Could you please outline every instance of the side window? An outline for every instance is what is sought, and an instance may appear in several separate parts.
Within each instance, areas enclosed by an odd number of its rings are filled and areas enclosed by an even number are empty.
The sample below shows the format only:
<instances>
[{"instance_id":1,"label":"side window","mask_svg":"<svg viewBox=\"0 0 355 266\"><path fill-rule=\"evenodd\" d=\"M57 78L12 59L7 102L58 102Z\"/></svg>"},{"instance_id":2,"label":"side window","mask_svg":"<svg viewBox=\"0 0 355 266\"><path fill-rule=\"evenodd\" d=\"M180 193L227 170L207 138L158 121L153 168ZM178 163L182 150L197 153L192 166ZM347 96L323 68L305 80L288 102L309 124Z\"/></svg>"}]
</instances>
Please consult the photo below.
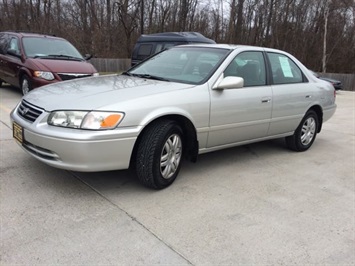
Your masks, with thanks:
<instances>
[{"instance_id":1,"label":"side window","mask_svg":"<svg viewBox=\"0 0 355 266\"><path fill-rule=\"evenodd\" d=\"M266 79L265 62L264 57L262 52L256 51L252 51L248 52L243 52L237 55L231 63L226 69L224 73L224 77L231 76L236 76L244 78L244 87L255 86L259 86L266 85Z\"/></svg>"},{"instance_id":2,"label":"side window","mask_svg":"<svg viewBox=\"0 0 355 266\"><path fill-rule=\"evenodd\" d=\"M163 44L162 43L158 43L157 45L156 43L156 47L154 53L157 53L161 51L162 49L163 51Z\"/></svg>"},{"instance_id":3,"label":"side window","mask_svg":"<svg viewBox=\"0 0 355 266\"><path fill-rule=\"evenodd\" d=\"M6 54L8 39L6 34L0 34L0 54Z\"/></svg>"},{"instance_id":4,"label":"side window","mask_svg":"<svg viewBox=\"0 0 355 266\"><path fill-rule=\"evenodd\" d=\"M286 55L274 53L267 53L271 65L271 69L273 78L273 84L277 84L300 83L304 81L303 76L301 71L295 63L288 57Z\"/></svg>"},{"instance_id":5,"label":"side window","mask_svg":"<svg viewBox=\"0 0 355 266\"><path fill-rule=\"evenodd\" d=\"M10 41L9 47L8 48L9 50L13 50L16 54L20 54L18 43L18 39L14 37L12 37Z\"/></svg>"},{"instance_id":6,"label":"side window","mask_svg":"<svg viewBox=\"0 0 355 266\"><path fill-rule=\"evenodd\" d=\"M138 51L138 55L137 56L139 60L142 60L151 55L153 47L153 45L151 44L141 44Z\"/></svg>"},{"instance_id":7,"label":"side window","mask_svg":"<svg viewBox=\"0 0 355 266\"><path fill-rule=\"evenodd\" d=\"M157 53L164 49L167 49L172 47L176 45L173 43L160 43L156 45L155 53Z\"/></svg>"}]
</instances>

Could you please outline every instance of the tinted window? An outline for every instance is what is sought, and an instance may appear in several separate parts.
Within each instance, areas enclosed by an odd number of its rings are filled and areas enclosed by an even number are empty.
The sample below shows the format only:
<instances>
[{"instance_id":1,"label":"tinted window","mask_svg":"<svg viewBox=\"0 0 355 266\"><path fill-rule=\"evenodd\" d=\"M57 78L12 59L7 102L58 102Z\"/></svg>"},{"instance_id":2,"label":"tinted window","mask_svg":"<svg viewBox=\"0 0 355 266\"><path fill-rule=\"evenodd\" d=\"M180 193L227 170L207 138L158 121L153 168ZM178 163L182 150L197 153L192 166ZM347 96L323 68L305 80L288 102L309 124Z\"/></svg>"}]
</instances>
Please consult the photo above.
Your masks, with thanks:
<instances>
[{"instance_id":1,"label":"tinted window","mask_svg":"<svg viewBox=\"0 0 355 266\"><path fill-rule=\"evenodd\" d=\"M224 76L236 76L244 78L244 87L253 86L257 86L266 85L266 80L265 61L262 52L253 51L251 52L243 52L237 55L231 63L224 72Z\"/></svg>"},{"instance_id":2,"label":"tinted window","mask_svg":"<svg viewBox=\"0 0 355 266\"><path fill-rule=\"evenodd\" d=\"M7 34L0 34L0 52L1 54L5 54L7 49L6 49L8 41Z\"/></svg>"},{"instance_id":3,"label":"tinted window","mask_svg":"<svg viewBox=\"0 0 355 266\"><path fill-rule=\"evenodd\" d=\"M158 43L156 46L154 53L154 54L160 52L161 50L170 48L174 46L176 46L176 44L174 43Z\"/></svg>"},{"instance_id":4,"label":"tinted window","mask_svg":"<svg viewBox=\"0 0 355 266\"><path fill-rule=\"evenodd\" d=\"M138 51L138 56L137 54L138 59L144 59L149 56L152 52L153 45L151 44L141 44Z\"/></svg>"},{"instance_id":5,"label":"tinted window","mask_svg":"<svg viewBox=\"0 0 355 266\"><path fill-rule=\"evenodd\" d=\"M269 61L270 61L273 79L273 83L276 84L299 83L304 81L303 76L301 71L295 63L288 57L282 54L272 53L268 53Z\"/></svg>"}]
</instances>

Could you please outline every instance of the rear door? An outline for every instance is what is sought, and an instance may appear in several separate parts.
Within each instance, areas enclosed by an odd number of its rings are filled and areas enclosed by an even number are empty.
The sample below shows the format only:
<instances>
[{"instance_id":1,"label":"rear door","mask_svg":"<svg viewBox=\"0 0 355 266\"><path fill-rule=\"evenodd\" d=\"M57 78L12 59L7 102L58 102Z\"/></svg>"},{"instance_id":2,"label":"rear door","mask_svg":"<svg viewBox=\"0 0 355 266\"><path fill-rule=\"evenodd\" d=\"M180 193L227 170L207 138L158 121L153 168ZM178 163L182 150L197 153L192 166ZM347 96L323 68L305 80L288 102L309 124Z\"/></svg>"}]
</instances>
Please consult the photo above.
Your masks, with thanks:
<instances>
[{"instance_id":1,"label":"rear door","mask_svg":"<svg viewBox=\"0 0 355 266\"><path fill-rule=\"evenodd\" d=\"M298 65L288 56L284 54L272 52L268 52L267 54L270 65L272 76L273 106L272 118L268 135L274 135L286 133L294 131L297 127L316 95L315 94L316 88L312 89L312 85L308 81Z\"/></svg>"}]
</instances>

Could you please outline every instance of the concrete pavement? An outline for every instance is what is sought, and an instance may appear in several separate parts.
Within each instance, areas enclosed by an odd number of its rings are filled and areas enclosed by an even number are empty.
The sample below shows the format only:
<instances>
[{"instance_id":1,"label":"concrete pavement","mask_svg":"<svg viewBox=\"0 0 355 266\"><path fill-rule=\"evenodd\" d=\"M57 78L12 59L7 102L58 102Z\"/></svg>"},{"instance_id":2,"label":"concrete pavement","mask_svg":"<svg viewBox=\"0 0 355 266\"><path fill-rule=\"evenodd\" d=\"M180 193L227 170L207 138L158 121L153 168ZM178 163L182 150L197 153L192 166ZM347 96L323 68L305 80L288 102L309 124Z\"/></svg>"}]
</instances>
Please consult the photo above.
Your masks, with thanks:
<instances>
[{"instance_id":1,"label":"concrete pavement","mask_svg":"<svg viewBox=\"0 0 355 266\"><path fill-rule=\"evenodd\" d=\"M269 141L216 152L200 156L196 164L185 162L177 179L171 187L161 191L154 191L144 188L126 171L87 173L70 172L52 168L30 157L14 142L7 112L15 106L21 95L8 88L0 88L0 97L1 196L1 265L155 265L230 265L253 264L292 265L318 264L355 265L355 259L355 113L355 92L339 92L337 96L338 110L332 119L325 123L312 148L303 154L288 151L283 140Z\"/></svg>"}]
</instances>

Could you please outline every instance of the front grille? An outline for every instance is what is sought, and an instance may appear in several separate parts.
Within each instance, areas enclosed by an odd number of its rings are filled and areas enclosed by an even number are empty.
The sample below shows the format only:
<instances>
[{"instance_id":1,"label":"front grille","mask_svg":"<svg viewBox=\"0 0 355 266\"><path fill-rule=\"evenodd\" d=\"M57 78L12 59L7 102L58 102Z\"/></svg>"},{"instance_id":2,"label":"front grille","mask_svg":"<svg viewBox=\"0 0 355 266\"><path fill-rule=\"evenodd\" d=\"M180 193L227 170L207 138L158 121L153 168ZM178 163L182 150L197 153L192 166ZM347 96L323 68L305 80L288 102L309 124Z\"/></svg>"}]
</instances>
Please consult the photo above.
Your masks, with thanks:
<instances>
[{"instance_id":1,"label":"front grille","mask_svg":"<svg viewBox=\"0 0 355 266\"><path fill-rule=\"evenodd\" d=\"M17 113L23 118L28 121L33 122L43 113L43 109L41 109L35 106L30 104L24 100L22 100L17 110Z\"/></svg>"},{"instance_id":2,"label":"front grille","mask_svg":"<svg viewBox=\"0 0 355 266\"><path fill-rule=\"evenodd\" d=\"M67 73L58 73L59 76L63 81L68 80L79 78L89 77L93 75L89 74L83 74Z\"/></svg>"}]
</instances>

